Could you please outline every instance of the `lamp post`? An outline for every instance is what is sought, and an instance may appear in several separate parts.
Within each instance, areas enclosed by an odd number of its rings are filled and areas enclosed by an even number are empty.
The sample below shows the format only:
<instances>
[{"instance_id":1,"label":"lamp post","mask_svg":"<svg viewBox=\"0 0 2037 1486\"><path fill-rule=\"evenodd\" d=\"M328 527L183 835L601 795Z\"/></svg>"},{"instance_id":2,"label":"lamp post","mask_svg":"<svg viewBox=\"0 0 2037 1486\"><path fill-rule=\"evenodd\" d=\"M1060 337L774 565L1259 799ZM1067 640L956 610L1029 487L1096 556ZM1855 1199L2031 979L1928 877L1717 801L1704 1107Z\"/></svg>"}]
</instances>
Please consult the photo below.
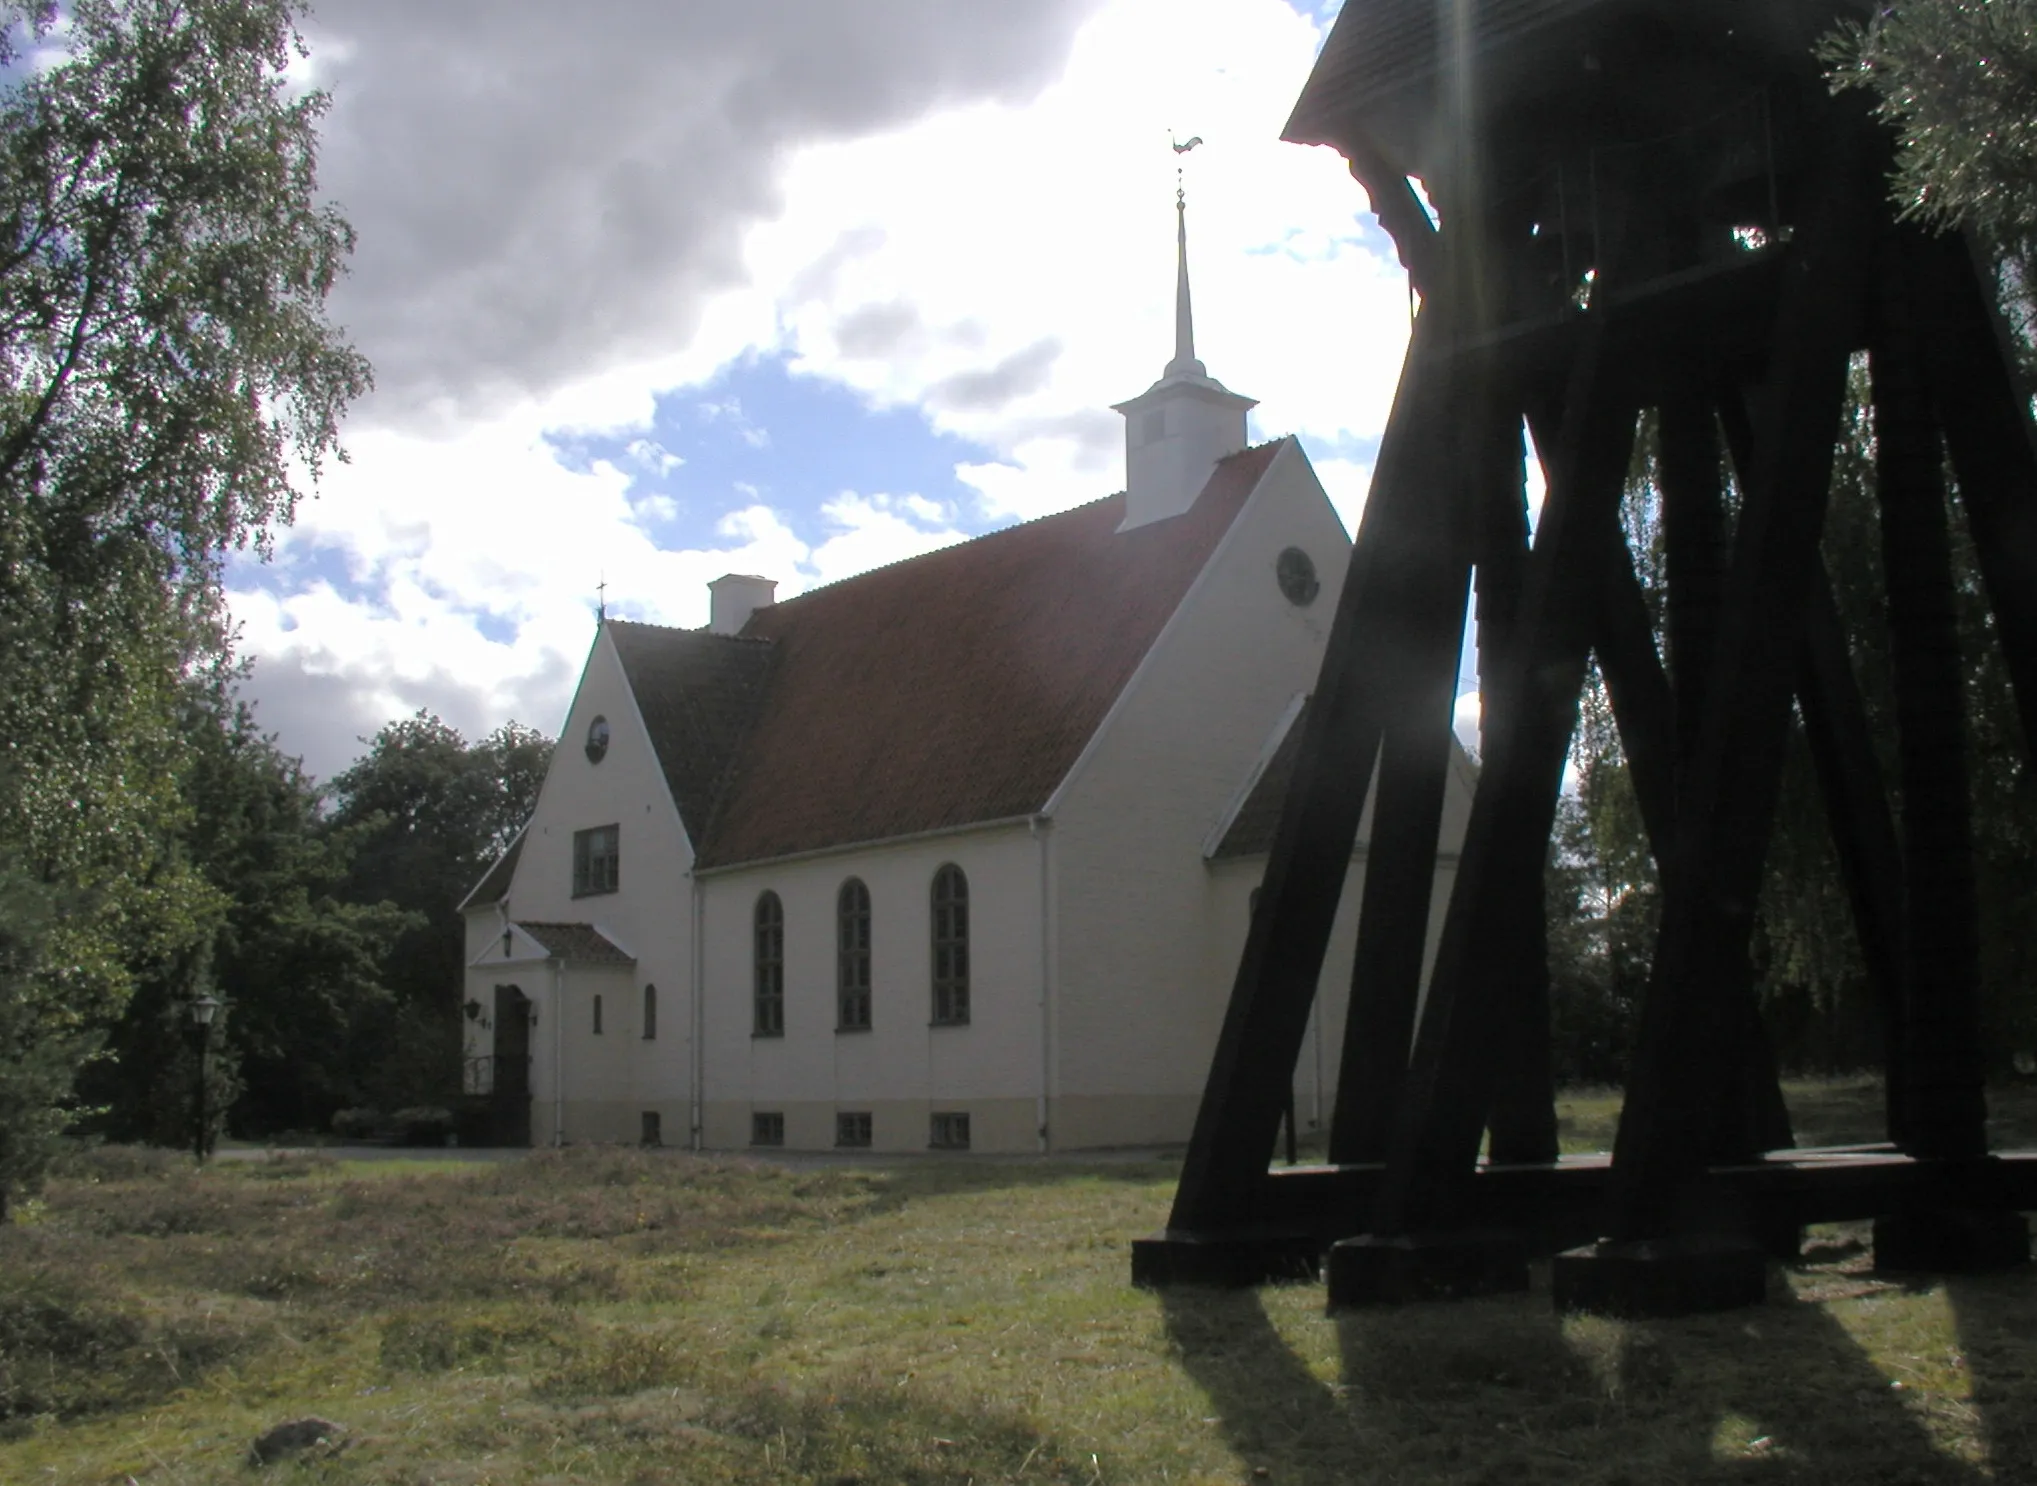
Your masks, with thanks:
<instances>
[{"instance_id":1,"label":"lamp post","mask_svg":"<svg viewBox=\"0 0 2037 1486\"><path fill-rule=\"evenodd\" d=\"M211 1025L222 1003L208 993L195 998L188 1004L197 1056L196 1060L194 1154L197 1161L202 1164L207 1154L209 1117L207 1071Z\"/></svg>"}]
</instances>

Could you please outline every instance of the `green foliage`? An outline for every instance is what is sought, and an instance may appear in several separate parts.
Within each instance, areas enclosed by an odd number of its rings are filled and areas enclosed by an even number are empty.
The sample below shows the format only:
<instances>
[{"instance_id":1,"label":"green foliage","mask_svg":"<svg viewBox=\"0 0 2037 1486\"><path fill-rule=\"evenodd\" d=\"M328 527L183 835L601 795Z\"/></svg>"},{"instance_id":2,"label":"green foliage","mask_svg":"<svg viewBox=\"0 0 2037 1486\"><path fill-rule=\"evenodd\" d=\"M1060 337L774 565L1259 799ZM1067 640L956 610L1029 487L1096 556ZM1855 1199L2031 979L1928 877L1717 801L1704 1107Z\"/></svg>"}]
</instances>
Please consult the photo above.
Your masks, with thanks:
<instances>
[{"instance_id":1,"label":"green foliage","mask_svg":"<svg viewBox=\"0 0 2037 1486\"><path fill-rule=\"evenodd\" d=\"M458 1091L458 995L464 959L464 929L457 906L529 818L552 753L552 742L533 730L511 721L470 747L459 732L428 712L390 723L370 740L367 754L332 781L333 825L356 839L348 892L355 901L387 901L413 916L388 958L386 982L394 998L356 1029L362 1050L373 1049L359 1075L369 1100L385 1110L405 1103L445 1103Z\"/></svg>"},{"instance_id":2,"label":"green foliage","mask_svg":"<svg viewBox=\"0 0 2037 1486\"><path fill-rule=\"evenodd\" d=\"M10 866L0 866L0 1222L7 1218L12 1194L35 1193L61 1149L59 1140L70 1119L69 1099L75 1068L95 1050L97 1037L79 1028L52 997L50 982L36 973L53 932L54 895Z\"/></svg>"},{"instance_id":3,"label":"green foliage","mask_svg":"<svg viewBox=\"0 0 2037 1486\"><path fill-rule=\"evenodd\" d=\"M0 858L65 901L22 972L40 1009L6 1052L10 1069L43 1064L57 1045L73 1056L119 1016L136 983L169 976L223 927L228 901L179 848L191 816L183 791L185 678L215 674L227 651L218 575L226 551L265 542L294 509L293 477L336 453L341 410L369 384L366 364L323 318L323 303L353 245L350 228L315 196L316 127L326 100L292 86L284 71L300 52L294 0L73 0L61 31L41 32L54 8L40 1L0 8L8 56L41 38L51 49L0 83Z\"/></svg>"},{"instance_id":4,"label":"green foliage","mask_svg":"<svg viewBox=\"0 0 2037 1486\"><path fill-rule=\"evenodd\" d=\"M1878 110L1903 136L1894 188L1907 213L1941 225L1974 227L1998 242L2028 246L2037 240L2037 4L2030 0L1908 0L1881 8L1870 24L1846 23L1823 51L1837 86L1869 89L1879 96Z\"/></svg>"},{"instance_id":5,"label":"green foliage","mask_svg":"<svg viewBox=\"0 0 2037 1486\"><path fill-rule=\"evenodd\" d=\"M1938 226L1971 230L1992 250L2003 308L2017 331L2026 385L2037 385L2037 0L1907 0L1901 5L1880 7L1870 24L1847 23L1821 49L1836 89L1864 89L1877 95L1877 114L1896 129L1901 142L1891 193L1906 216Z\"/></svg>"}]
</instances>

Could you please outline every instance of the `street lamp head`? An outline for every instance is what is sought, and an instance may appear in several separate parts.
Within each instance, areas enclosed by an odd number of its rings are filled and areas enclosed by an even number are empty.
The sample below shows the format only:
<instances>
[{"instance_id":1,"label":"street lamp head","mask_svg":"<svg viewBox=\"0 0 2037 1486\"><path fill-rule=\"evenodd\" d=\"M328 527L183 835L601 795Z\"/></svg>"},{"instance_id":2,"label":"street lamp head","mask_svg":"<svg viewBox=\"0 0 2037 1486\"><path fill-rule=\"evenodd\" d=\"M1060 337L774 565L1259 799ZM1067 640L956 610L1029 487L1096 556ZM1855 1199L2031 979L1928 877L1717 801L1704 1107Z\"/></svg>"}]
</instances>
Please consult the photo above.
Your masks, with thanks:
<instances>
[{"instance_id":1,"label":"street lamp head","mask_svg":"<svg viewBox=\"0 0 2037 1486\"><path fill-rule=\"evenodd\" d=\"M210 1025L222 1003L208 993L194 999L187 1005L194 1024L202 1028Z\"/></svg>"}]
</instances>

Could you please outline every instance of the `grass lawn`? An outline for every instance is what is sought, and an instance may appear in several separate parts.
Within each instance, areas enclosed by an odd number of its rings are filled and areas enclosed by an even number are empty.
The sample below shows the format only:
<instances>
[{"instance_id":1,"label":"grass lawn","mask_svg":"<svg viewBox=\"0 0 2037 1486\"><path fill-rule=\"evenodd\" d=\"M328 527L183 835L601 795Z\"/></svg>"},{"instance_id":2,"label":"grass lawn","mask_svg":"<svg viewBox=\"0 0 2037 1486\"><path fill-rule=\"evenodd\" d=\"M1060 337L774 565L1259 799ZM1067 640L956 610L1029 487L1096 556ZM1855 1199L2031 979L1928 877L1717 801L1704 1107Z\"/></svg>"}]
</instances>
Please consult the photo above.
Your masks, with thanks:
<instances>
[{"instance_id":1,"label":"grass lawn","mask_svg":"<svg viewBox=\"0 0 2037 1486\"><path fill-rule=\"evenodd\" d=\"M934 1163L796 1170L666 1153L581 1149L461 1168L305 1159L220 1163L200 1173L170 1155L103 1151L0 1234L0 1483L493 1483L1288 1482L2037 1482L2037 1274L1935 1283L1874 1278L1857 1228L1818 1230L1805 1262L1776 1272L1766 1308L1646 1326L1552 1315L1547 1294L1326 1317L1317 1286L1158 1296L1129 1288L1127 1242L1163 1223L1176 1163ZM1806 1138L1872 1138L1877 1092L1866 1083L1791 1088ZM346 1449L253 1471L247 1443L269 1425L312 1413L348 1426ZM1577 1095L1562 1110L1573 1146L1609 1135L1614 1100ZM1997 1100L2010 1139L2037 1123L2037 1102L2022 1093Z\"/></svg>"}]
</instances>

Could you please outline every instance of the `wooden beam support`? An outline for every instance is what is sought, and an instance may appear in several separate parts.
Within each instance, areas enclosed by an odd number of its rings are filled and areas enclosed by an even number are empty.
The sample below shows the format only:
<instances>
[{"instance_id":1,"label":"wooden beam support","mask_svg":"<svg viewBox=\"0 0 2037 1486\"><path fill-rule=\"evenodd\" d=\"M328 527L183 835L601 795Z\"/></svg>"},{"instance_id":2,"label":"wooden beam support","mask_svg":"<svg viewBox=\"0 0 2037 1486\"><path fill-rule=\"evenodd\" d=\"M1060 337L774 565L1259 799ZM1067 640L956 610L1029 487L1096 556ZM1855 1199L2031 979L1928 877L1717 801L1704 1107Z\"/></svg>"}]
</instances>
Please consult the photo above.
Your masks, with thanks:
<instances>
[{"instance_id":1,"label":"wooden beam support","mask_svg":"<svg viewBox=\"0 0 2037 1486\"><path fill-rule=\"evenodd\" d=\"M1469 1180L1508 1055L1546 1035L1547 1006L1526 1005L1506 968L1538 941L1525 884L1534 884L1534 911L1540 913L1540 884L1585 666L1594 582L1588 559L1594 526L1612 519L1631 451L1635 413L1615 368L1603 363L1603 317L1588 316L1602 331L1587 338L1565 395L1565 414L1528 570L1516 634L1496 677L1497 726L1491 727L1455 886L1373 1224L1375 1235L1398 1235L1446 1225ZM1542 1134L1523 1130L1514 1138L1554 1151L1553 1105L1543 1096Z\"/></svg>"},{"instance_id":2,"label":"wooden beam support","mask_svg":"<svg viewBox=\"0 0 2037 1486\"><path fill-rule=\"evenodd\" d=\"M1705 706L1707 671L1715 652L1720 605L1729 550L1717 422L1711 398L1686 382L1664 398L1658 409L1663 536L1667 598L1666 628L1675 696L1678 792L1687 791L1690 762L1695 755Z\"/></svg>"},{"instance_id":3,"label":"wooden beam support","mask_svg":"<svg viewBox=\"0 0 2037 1486\"><path fill-rule=\"evenodd\" d=\"M1491 968L1507 982L1496 990L1503 1003L1515 1006L1516 1038L1500 1061L1488 1117L1488 1152L1504 1164L1552 1160L1557 1149L1553 1113L1554 1089L1545 888L1540 876L1518 880L1502 889L1519 897L1504 917L1516 926L1515 951L1504 965ZM1517 692L1504 681L1504 660L1517 640L1529 549L1529 531L1519 414L1505 443L1512 465L1504 482L1495 475L1489 501L1480 506L1477 566L1479 591L1478 630L1482 740L1508 724L1505 716Z\"/></svg>"},{"instance_id":4,"label":"wooden beam support","mask_svg":"<svg viewBox=\"0 0 2037 1486\"><path fill-rule=\"evenodd\" d=\"M1906 247L1914 269L1929 388L1969 522L2024 729L2026 747L2037 752L2037 437L2026 392L2018 387L2014 360L1976 248L1962 236L1916 236Z\"/></svg>"},{"instance_id":5,"label":"wooden beam support","mask_svg":"<svg viewBox=\"0 0 2037 1486\"><path fill-rule=\"evenodd\" d=\"M1397 568L1426 566L1425 547L1436 538L1432 492L1450 481L1449 443L1457 388L1440 354L1452 331L1442 296L1433 296L1417 319L1320 675L1301 737L1295 767L1186 1156L1169 1223L1170 1232L1218 1231L1238 1227L1262 1191L1292 1069L1300 1048L1392 702L1405 694L1409 634L1389 601Z\"/></svg>"},{"instance_id":6,"label":"wooden beam support","mask_svg":"<svg viewBox=\"0 0 2037 1486\"><path fill-rule=\"evenodd\" d=\"M1903 922L1901 1017L1906 1148L1914 1154L1957 1159L1986 1151L1984 1074L1979 994L1979 933L1971 831L1966 719L1941 448L1924 376L1923 332L1915 302L1919 233L1907 229L1886 239L1877 268L1876 310L1870 351L1878 490L1898 724L1906 910Z\"/></svg>"},{"instance_id":7,"label":"wooden beam support","mask_svg":"<svg viewBox=\"0 0 2037 1486\"><path fill-rule=\"evenodd\" d=\"M1405 616L1408 645L1402 694L1391 699L1381 752L1336 1098L1329 1135L1329 1159L1335 1163L1382 1160L1405 1078L1417 1010L1452 745L1456 677L1470 577L1470 556L1465 508L1487 464L1475 431L1459 449L1458 492L1440 491L1438 520L1452 529L1424 547L1428 562L1403 564L1388 575L1394 608Z\"/></svg>"},{"instance_id":8,"label":"wooden beam support","mask_svg":"<svg viewBox=\"0 0 2037 1486\"><path fill-rule=\"evenodd\" d=\"M1903 890L1901 849L1859 686L1853 671L1842 620L1822 564L1805 613L1804 656L1799 673L1798 697L1836 856L1846 888L1871 992L1881 1013L1885 1051L1885 1096L1889 1139L1900 1142L1906 1138L1904 1046L1900 1017Z\"/></svg>"},{"instance_id":9,"label":"wooden beam support","mask_svg":"<svg viewBox=\"0 0 2037 1486\"><path fill-rule=\"evenodd\" d=\"M1666 874L1662 924L1641 1016L1635 1065L1627 1087L1608 1198L1607 1235L1616 1240L1651 1238L1672 1230L1682 1189L1703 1170L1718 1138L1715 1090L1732 1079L1739 1022L1730 988L1746 960L1781 773L1798 648L1775 637L1797 635L1822 533L1837 424L1867 284L1859 244L1883 216L1879 136L1857 108L1828 105L1814 122L1831 162L1790 252L1770 361L1770 387L1757 427L1755 474L1742 503L1716 654L1706 682L1710 698L1673 859Z\"/></svg>"}]
</instances>

